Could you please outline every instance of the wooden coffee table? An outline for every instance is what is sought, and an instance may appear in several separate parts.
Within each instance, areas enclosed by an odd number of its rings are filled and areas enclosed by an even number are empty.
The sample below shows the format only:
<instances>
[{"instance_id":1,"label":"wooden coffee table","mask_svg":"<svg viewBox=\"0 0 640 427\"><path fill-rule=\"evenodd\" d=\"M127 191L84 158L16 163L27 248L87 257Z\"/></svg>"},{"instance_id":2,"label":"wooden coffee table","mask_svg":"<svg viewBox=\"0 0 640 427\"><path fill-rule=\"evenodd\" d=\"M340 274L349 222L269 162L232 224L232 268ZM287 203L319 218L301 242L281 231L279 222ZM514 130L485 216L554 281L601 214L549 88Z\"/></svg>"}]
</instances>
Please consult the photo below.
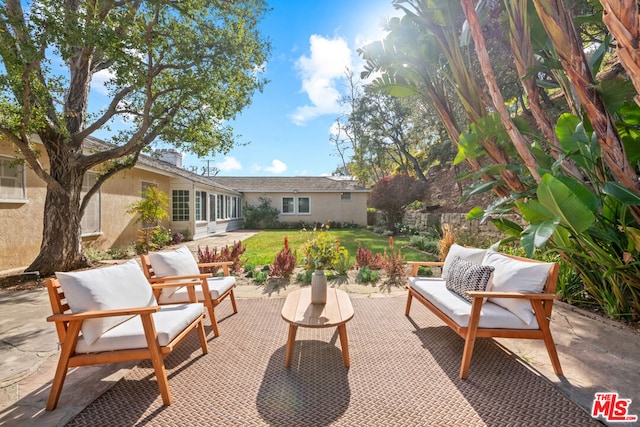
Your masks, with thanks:
<instances>
[{"instance_id":1,"label":"wooden coffee table","mask_svg":"<svg viewBox=\"0 0 640 427\"><path fill-rule=\"evenodd\" d=\"M353 318L354 312L350 299L346 292L331 288L327 288L327 300L325 304L311 304L311 288L307 287L290 293L287 297L281 313L283 319L289 323L289 329L285 361L285 366L290 367L295 341L296 334L298 327L319 328L337 327L339 334L344 366L350 366L346 326L346 322Z\"/></svg>"}]
</instances>

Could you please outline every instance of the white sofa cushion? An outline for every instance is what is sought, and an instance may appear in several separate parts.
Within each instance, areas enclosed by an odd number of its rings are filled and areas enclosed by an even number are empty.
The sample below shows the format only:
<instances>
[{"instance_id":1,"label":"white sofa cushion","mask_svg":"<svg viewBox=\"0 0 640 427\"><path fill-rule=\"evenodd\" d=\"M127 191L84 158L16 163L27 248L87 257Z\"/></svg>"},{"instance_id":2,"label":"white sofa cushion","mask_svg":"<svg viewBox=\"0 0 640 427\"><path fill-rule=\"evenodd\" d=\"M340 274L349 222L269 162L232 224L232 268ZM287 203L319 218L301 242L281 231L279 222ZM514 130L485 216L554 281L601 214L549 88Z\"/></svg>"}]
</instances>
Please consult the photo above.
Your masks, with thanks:
<instances>
[{"instance_id":1,"label":"white sofa cushion","mask_svg":"<svg viewBox=\"0 0 640 427\"><path fill-rule=\"evenodd\" d=\"M449 250L443 264L441 276L445 281L448 277L449 271L454 258L458 256L464 260L477 264L481 264L487 250L476 248L464 247L454 243Z\"/></svg>"},{"instance_id":2,"label":"white sofa cushion","mask_svg":"<svg viewBox=\"0 0 640 427\"><path fill-rule=\"evenodd\" d=\"M454 293L447 289L444 279L434 278L410 277L409 282L411 287L428 300L442 312L463 328L468 326L471 308L471 304L460 298ZM531 324L527 324L508 310L489 301L482 305L479 323L479 328L520 329L537 329L538 325L535 319Z\"/></svg>"},{"instance_id":3,"label":"white sofa cushion","mask_svg":"<svg viewBox=\"0 0 640 427\"><path fill-rule=\"evenodd\" d=\"M522 261L513 259L489 249L483 261L483 265L493 266L495 270L486 290L500 292L540 293L543 289L547 279L550 270L553 264L549 263L538 263ZM510 298L489 298L489 301L505 308L512 312L527 324L532 324L535 320L535 316L530 301Z\"/></svg>"},{"instance_id":4,"label":"white sofa cushion","mask_svg":"<svg viewBox=\"0 0 640 427\"><path fill-rule=\"evenodd\" d=\"M464 260L456 255L450 267L446 284L446 288L455 293L466 300L470 303L474 300L466 294L467 291L484 291L495 267L477 264Z\"/></svg>"},{"instance_id":5,"label":"white sofa cushion","mask_svg":"<svg viewBox=\"0 0 640 427\"><path fill-rule=\"evenodd\" d=\"M105 310L151 306L157 304L151 288L140 267L134 259L119 265L76 272L57 272L56 276L59 281L72 312L77 313L95 310ZM131 318L133 316L117 316L92 319L88 319L83 322L81 330L85 341L90 344L97 340L105 332Z\"/></svg>"},{"instance_id":6,"label":"white sofa cushion","mask_svg":"<svg viewBox=\"0 0 640 427\"><path fill-rule=\"evenodd\" d=\"M190 250L186 246L182 246L175 250L156 252L149 252L148 258L156 277L160 278L170 276L184 276L201 274L196 261ZM166 297L170 296L180 288L176 287L174 288L163 288L160 294Z\"/></svg>"},{"instance_id":7,"label":"white sofa cushion","mask_svg":"<svg viewBox=\"0 0 640 427\"><path fill-rule=\"evenodd\" d=\"M148 348L140 315L136 316L120 324L101 335L96 341L90 344L80 335L76 348L76 353L91 353L127 349ZM199 316L203 314L203 304L199 303L185 304L161 306L159 311L152 314L159 345L164 347L179 334Z\"/></svg>"},{"instance_id":8,"label":"white sofa cushion","mask_svg":"<svg viewBox=\"0 0 640 427\"><path fill-rule=\"evenodd\" d=\"M235 277L231 276L226 276L222 277L216 277L208 278L207 281L210 295L212 300L218 299L223 294L233 287L236 282ZM161 304L171 304L189 302L188 290L187 287L181 287L171 295L163 294L161 293L158 299ZM196 294L196 298L200 301L204 300L204 296L201 285L194 286Z\"/></svg>"}]
</instances>

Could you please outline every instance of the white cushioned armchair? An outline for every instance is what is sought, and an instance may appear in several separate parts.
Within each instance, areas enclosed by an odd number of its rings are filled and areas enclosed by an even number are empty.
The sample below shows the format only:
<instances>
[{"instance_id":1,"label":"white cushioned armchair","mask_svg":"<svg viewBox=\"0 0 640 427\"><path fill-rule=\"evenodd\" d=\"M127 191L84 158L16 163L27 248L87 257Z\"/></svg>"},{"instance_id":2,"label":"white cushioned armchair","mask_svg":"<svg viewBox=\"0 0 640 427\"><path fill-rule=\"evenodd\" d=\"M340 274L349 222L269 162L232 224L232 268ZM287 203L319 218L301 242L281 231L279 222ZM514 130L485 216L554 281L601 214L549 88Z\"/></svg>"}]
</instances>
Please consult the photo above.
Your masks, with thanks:
<instances>
[{"instance_id":1,"label":"white cushioned armchair","mask_svg":"<svg viewBox=\"0 0 640 427\"><path fill-rule=\"evenodd\" d=\"M136 261L132 260L120 265L69 273L56 273L56 278L47 279L47 287L53 314L46 319L55 323L61 347L59 359L46 409L51 410L56 408L68 369L72 367L150 359L154 368L163 403L168 406L172 401L163 359L191 332L198 333L203 354L209 352L203 325L204 306L196 301L159 307L149 284Z\"/></svg>"}]
</instances>

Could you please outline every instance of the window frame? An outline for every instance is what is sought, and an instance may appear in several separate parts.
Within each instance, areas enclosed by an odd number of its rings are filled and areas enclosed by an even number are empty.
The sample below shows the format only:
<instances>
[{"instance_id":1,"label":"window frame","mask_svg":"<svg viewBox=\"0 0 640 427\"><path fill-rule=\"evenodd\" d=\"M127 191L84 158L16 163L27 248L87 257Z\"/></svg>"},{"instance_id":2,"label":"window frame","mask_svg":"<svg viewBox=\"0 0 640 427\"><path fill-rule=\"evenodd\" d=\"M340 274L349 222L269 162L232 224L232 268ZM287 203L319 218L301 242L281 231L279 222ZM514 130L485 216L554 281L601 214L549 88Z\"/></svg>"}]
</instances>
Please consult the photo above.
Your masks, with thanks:
<instances>
[{"instance_id":1,"label":"window frame","mask_svg":"<svg viewBox=\"0 0 640 427\"><path fill-rule=\"evenodd\" d=\"M171 214L173 222L186 222L190 221L190 190L186 189L172 189L172 210Z\"/></svg>"},{"instance_id":2,"label":"window frame","mask_svg":"<svg viewBox=\"0 0 640 427\"><path fill-rule=\"evenodd\" d=\"M101 223L101 187L92 196L86 207L83 215L80 220L81 234L82 237L96 236L102 234ZM83 178L81 196L83 199L93 184L90 180L91 178L95 183L95 179L98 175L98 172L87 171ZM89 218L89 215L94 215L94 218ZM92 221L96 224L90 224L89 221Z\"/></svg>"},{"instance_id":3,"label":"window frame","mask_svg":"<svg viewBox=\"0 0 640 427\"><path fill-rule=\"evenodd\" d=\"M0 184L4 180L20 180L21 188L21 197L11 197L11 195L7 193L6 195L1 192L2 186L0 185L0 203L27 203L26 174L26 168L22 165L11 166L12 161L13 163L17 159L8 156L0 156ZM2 175L5 169L12 169L19 168L19 169L15 177ZM18 185L13 185L12 189L17 189Z\"/></svg>"},{"instance_id":4,"label":"window frame","mask_svg":"<svg viewBox=\"0 0 640 427\"><path fill-rule=\"evenodd\" d=\"M207 191L195 190L195 196L194 203L195 201L194 212L195 222L207 222L207 207L208 203L207 196Z\"/></svg>"},{"instance_id":5,"label":"window frame","mask_svg":"<svg viewBox=\"0 0 640 427\"><path fill-rule=\"evenodd\" d=\"M303 196L305 197L297 197L296 204L297 213L301 215L310 215L311 213L311 198L307 196ZM303 199L307 201L307 211L303 211L302 212L300 203Z\"/></svg>"}]
</instances>

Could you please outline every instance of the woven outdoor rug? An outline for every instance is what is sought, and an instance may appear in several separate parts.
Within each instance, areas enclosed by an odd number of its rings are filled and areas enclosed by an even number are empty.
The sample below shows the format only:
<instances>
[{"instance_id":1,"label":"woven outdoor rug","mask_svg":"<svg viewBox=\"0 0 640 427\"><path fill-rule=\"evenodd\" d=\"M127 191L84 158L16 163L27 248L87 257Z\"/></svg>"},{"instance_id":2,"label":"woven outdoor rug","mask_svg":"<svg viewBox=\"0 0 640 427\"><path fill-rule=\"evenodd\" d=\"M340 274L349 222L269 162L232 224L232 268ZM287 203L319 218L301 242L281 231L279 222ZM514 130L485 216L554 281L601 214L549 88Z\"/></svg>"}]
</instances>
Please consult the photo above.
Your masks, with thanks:
<instances>
[{"instance_id":1,"label":"woven outdoor rug","mask_svg":"<svg viewBox=\"0 0 640 427\"><path fill-rule=\"evenodd\" d=\"M231 315L230 304L225 302L216 308L220 324L221 337L214 338L208 325L209 354L202 356L195 333L165 360L174 404L163 407L152 367L144 361L73 419L69 426L120 426L143 425L172 426L326 426L575 426L600 425L547 381L529 369L519 360L490 339L479 339L476 343L468 380L459 380L458 375L464 341L420 304L414 303L410 317L404 317L405 297L351 298L356 315L347 325L351 367L344 367L337 332L333 329L315 329L299 328L291 368L284 368L288 324L279 315L285 299L238 299L238 314Z\"/></svg>"}]
</instances>

